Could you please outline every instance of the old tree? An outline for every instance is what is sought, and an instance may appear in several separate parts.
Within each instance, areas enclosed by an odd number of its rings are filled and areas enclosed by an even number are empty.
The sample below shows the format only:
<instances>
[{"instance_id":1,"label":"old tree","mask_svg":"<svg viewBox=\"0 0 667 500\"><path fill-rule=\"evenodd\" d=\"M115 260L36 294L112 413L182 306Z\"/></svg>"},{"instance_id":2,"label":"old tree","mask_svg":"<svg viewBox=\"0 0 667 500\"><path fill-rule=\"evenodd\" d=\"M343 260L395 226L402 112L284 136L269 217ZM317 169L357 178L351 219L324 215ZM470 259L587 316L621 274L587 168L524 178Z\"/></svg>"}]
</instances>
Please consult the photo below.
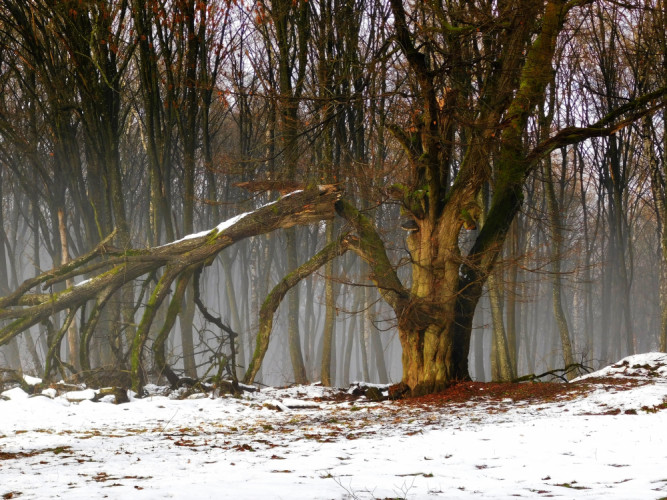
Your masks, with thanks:
<instances>
[{"instance_id":1,"label":"old tree","mask_svg":"<svg viewBox=\"0 0 667 500\"><path fill-rule=\"evenodd\" d=\"M554 150L594 137L608 136L663 107L666 88L657 84L617 107L600 120L537 135L533 132L546 102L557 92L554 76L558 62L568 54L565 39L580 13L596 4L591 0L406 2L391 0L387 17L392 32L373 56L379 61L393 61L391 77L408 82L411 110L409 122L386 123L394 139L402 148L407 166L402 182L383 187L383 192L401 207L411 270L409 283L401 279L373 220L337 184L307 187L207 232L166 245L143 249L128 249L126 240L113 235L82 256L26 282L0 301L0 318L8 321L0 332L0 344L66 310L68 314L61 328L49 335L50 355L54 354L71 321L81 313L80 366L90 369L87 352L89 341L105 308L124 285L149 274L155 277L151 295L138 310L141 318L131 339L131 371L135 390L144 384L143 356L151 327L159 318L158 333L152 344L156 363L172 380L174 376L164 360L164 343L177 318L187 285L223 249L247 237L337 217L344 221L347 232L290 274L273 290L262 307L256 351L244 380L253 381L267 348L273 314L286 292L301 279L349 249L367 263L370 279L395 314L402 349L403 387L416 395L440 390L454 380L469 378L468 359L473 315L512 223L521 206L525 180L540 161ZM294 106L290 77L281 74L277 107ZM51 286L78 276L90 276L85 282L53 293ZM462 251L461 232L478 228L473 244ZM299 18L299 44L308 42L303 18ZM156 313L175 288L164 318ZM274 187L269 181L247 186L252 189ZM289 166L289 182L294 176L294 166ZM290 159L297 157L290 142ZM289 44L288 34L281 41Z\"/></svg>"}]
</instances>

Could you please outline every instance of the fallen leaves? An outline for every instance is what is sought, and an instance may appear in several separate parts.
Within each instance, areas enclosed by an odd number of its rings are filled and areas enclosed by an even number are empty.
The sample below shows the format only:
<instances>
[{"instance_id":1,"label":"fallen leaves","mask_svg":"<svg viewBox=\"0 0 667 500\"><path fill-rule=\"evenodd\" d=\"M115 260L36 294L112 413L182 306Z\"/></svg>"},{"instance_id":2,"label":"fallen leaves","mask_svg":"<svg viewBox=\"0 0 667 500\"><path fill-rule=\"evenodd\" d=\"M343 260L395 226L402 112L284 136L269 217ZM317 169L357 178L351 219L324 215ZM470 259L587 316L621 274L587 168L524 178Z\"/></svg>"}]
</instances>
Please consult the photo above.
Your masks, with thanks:
<instances>
[{"instance_id":1,"label":"fallen leaves","mask_svg":"<svg viewBox=\"0 0 667 500\"><path fill-rule=\"evenodd\" d=\"M147 480L152 478L152 476L125 475L121 476L117 476L111 475L104 471L100 471L91 478L93 481L101 483L103 482L125 480ZM120 483L114 483L109 486L120 486ZM135 486L136 489L143 489L143 488Z\"/></svg>"},{"instance_id":2,"label":"fallen leaves","mask_svg":"<svg viewBox=\"0 0 667 500\"><path fill-rule=\"evenodd\" d=\"M231 448L237 451L247 451L254 452L255 450L253 447L246 443L242 444L238 444L236 445Z\"/></svg>"},{"instance_id":3,"label":"fallen leaves","mask_svg":"<svg viewBox=\"0 0 667 500\"><path fill-rule=\"evenodd\" d=\"M24 451L18 452L12 452L0 451L0 460L10 460L31 457L47 453L53 453L54 455L58 455L67 452L71 452L71 446L63 446L59 447L49 448L33 450L25 452Z\"/></svg>"}]
</instances>

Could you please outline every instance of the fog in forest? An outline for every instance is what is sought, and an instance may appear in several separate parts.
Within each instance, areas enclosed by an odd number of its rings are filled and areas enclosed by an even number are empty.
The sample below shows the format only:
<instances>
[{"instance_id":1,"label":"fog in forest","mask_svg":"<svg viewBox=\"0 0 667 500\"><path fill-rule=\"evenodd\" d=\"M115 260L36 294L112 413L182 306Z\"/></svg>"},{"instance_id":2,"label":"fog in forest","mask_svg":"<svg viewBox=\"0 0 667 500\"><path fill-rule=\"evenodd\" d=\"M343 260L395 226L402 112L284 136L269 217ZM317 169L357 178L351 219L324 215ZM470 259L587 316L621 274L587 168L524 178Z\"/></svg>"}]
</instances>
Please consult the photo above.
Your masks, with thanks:
<instances>
[{"instance_id":1,"label":"fog in forest","mask_svg":"<svg viewBox=\"0 0 667 500\"><path fill-rule=\"evenodd\" d=\"M216 381L229 378L276 386L320 381L339 387L358 380L394 384L404 379L401 336L400 298L409 292L414 303L431 303L414 276L420 269L456 266L428 286L443 287L479 268L480 298L475 298L468 358L469 375L474 381L505 380L567 367L598 368L630 354L666 349L667 327L665 201L665 90L667 75L664 3L660 0L638 3L584 2L564 13L544 74L525 108L517 141L523 149L522 199L501 227L488 270L471 262L495 216L506 177L506 136L522 86L547 25L548 8L540 5L522 12L524 2L454 2L447 8L430 3L365 0L274 1L270 2L102 0L87 3L7 0L0 7L0 297L0 376L17 371L53 379L98 380L114 384L140 373L143 382L165 383L170 376ZM339 204L322 215L308 203L264 226L253 219L318 185L335 186L337 196L357 208L352 217ZM482 178L453 213L454 238L432 236L433 254L455 241L430 262L414 249L423 247L430 220L448 221L447 207L457 202L457 181L469 170ZM385 284L373 243L377 235L403 290ZM269 317L270 342L250 379L246 374L260 346L258 334ZM239 231L210 256L198 258L209 240L229 228ZM319 252L338 241L343 246L336 256L304 269ZM291 287L274 312L269 307L282 286ZM167 244L179 240L179 257L169 257ZM108 284L129 268L137 277ZM249 214L211 233L205 232L240 214ZM431 167L438 156L438 197ZM519 56L509 49L520 42Z\"/></svg>"}]
</instances>

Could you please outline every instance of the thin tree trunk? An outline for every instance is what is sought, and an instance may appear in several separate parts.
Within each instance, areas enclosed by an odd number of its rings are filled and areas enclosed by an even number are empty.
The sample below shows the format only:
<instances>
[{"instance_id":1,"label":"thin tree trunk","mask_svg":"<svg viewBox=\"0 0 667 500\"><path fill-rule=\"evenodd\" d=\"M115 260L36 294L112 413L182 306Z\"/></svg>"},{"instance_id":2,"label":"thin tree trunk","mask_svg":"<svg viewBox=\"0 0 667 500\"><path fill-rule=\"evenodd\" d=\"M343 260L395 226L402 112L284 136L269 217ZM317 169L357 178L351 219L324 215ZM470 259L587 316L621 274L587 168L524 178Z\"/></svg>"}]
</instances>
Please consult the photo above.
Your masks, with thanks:
<instances>
[{"instance_id":1,"label":"thin tree trunk","mask_svg":"<svg viewBox=\"0 0 667 500\"><path fill-rule=\"evenodd\" d=\"M488 279L488 287L491 310L493 337L491 362L492 368L492 377L494 381L511 381L515 376L512 371L512 366L506 333L504 325L503 310L503 304L504 302L501 289L504 285L497 272L493 272Z\"/></svg>"},{"instance_id":2,"label":"thin tree trunk","mask_svg":"<svg viewBox=\"0 0 667 500\"><path fill-rule=\"evenodd\" d=\"M300 305L298 287L293 287L288 294L288 329L289 353L292 365L294 377L294 383L299 384L307 384L308 380L303 359L302 349L299 328L299 313ZM294 227L286 230L287 246L288 272L292 272L298 268L297 259L296 236Z\"/></svg>"},{"instance_id":3,"label":"thin tree trunk","mask_svg":"<svg viewBox=\"0 0 667 500\"><path fill-rule=\"evenodd\" d=\"M386 385L389 381L386 365L384 350L380 334L375 327L371 332L371 342L374 353L376 365L378 373L379 382Z\"/></svg>"},{"instance_id":4,"label":"thin tree trunk","mask_svg":"<svg viewBox=\"0 0 667 500\"><path fill-rule=\"evenodd\" d=\"M543 164L543 170L547 207L549 215L549 228L551 235L551 250L550 254L552 278L552 300L553 312L560 338L563 360L566 367L574 364L570 335L567 320L562 305L561 272L562 224L560 216L560 209L556 199L550 158L546 158ZM576 375L572 372L567 376L571 378Z\"/></svg>"},{"instance_id":5,"label":"thin tree trunk","mask_svg":"<svg viewBox=\"0 0 667 500\"><path fill-rule=\"evenodd\" d=\"M516 378L518 372L517 368L518 360L518 340L520 336L518 332L517 311L519 305L517 302L517 287L519 248L519 239L518 235L519 231L519 216L512 223L508 240L509 259L507 277L507 291L506 310L507 332L508 352L510 360L512 372Z\"/></svg>"},{"instance_id":6,"label":"thin tree trunk","mask_svg":"<svg viewBox=\"0 0 667 500\"><path fill-rule=\"evenodd\" d=\"M233 330L241 335L241 324L233 279L231 263L229 256L226 252L221 252L221 259L225 276L225 281L226 297L231 319ZM236 373L239 378L243 376L243 369L247 364L247 357L243 337L237 340L237 361L239 366L235 367Z\"/></svg>"},{"instance_id":7,"label":"thin tree trunk","mask_svg":"<svg viewBox=\"0 0 667 500\"><path fill-rule=\"evenodd\" d=\"M325 266L325 318L323 336L321 375L322 384L326 386L332 386L335 381L336 376L335 371L335 362L332 362L332 350L335 350L335 301L333 275L333 262L329 261ZM334 236L333 231L333 222L327 222L326 230L326 244L330 244L333 240Z\"/></svg>"},{"instance_id":8,"label":"thin tree trunk","mask_svg":"<svg viewBox=\"0 0 667 500\"><path fill-rule=\"evenodd\" d=\"M345 349L342 372L343 382L343 386L345 387L349 386L351 379L350 375L352 354L354 342L355 333L357 329L357 320L355 316L351 316L348 320L348 329L346 338Z\"/></svg>"},{"instance_id":9,"label":"thin tree trunk","mask_svg":"<svg viewBox=\"0 0 667 500\"><path fill-rule=\"evenodd\" d=\"M363 293L363 313L359 315L359 329L360 333L359 338L359 343L361 356L363 379L363 381L370 382L370 375L367 345L369 332L371 327L369 318L366 312L370 306L370 292L369 288L364 288Z\"/></svg>"},{"instance_id":10,"label":"thin tree trunk","mask_svg":"<svg viewBox=\"0 0 667 500\"><path fill-rule=\"evenodd\" d=\"M67 331L68 346L69 358L70 362L75 369L80 369L78 361L79 344L78 339L78 332L75 321L73 319ZM67 264L70 260L68 248L67 231L64 208L59 208L57 213L58 219L58 224L61 246L61 264L63 265ZM70 289L74 284L73 280L69 279L66 282L66 287Z\"/></svg>"},{"instance_id":11,"label":"thin tree trunk","mask_svg":"<svg viewBox=\"0 0 667 500\"><path fill-rule=\"evenodd\" d=\"M477 325L474 329L473 339L474 343L473 349L475 360L474 368L475 380L480 381L486 381L485 368L484 343L486 326L485 323L485 318L484 307L478 307L476 311Z\"/></svg>"},{"instance_id":12,"label":"thin tree trunk","mask_svg":"<svg viewBox=\"0 0 667 500\"><path fill-rule=\"evenodd\" d=\"M194 348L194 330L193 326L195 307L193 299L194 295L193 285L191 281L187 287L187 291L185 297L185 301L179 315L179 322L181 334L181 339L183 352L184 372L186 376L195 379L197 378L197 371Z\"/></svg>"}]
</instances>

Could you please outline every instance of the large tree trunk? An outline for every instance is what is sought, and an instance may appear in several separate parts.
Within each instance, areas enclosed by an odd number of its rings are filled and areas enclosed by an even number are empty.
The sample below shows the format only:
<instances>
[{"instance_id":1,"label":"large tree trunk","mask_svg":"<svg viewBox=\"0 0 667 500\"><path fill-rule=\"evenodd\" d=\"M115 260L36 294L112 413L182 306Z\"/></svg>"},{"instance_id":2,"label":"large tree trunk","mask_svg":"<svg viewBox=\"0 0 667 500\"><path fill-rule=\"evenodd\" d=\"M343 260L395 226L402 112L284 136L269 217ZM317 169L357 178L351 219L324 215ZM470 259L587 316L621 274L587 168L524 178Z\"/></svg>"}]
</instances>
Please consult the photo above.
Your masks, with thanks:
<instances>
[{"instance_id":1,"label":"large tree trunk","mask_svg":"<svg viewBox=\"0 0 667 500\"><path fill-rule=\"evenodd\" d=\"M399 314L399 336L403 350L403 382L409 386L413 394L423 394L445 389L452 381L469 379L468 364L468 354L474 310L481 295L481 283L475 276L465 289L460 288L465 281L459 274L461 259L456 257L458 253L457 241L461 223L456 221L450 225L442 224L435 230L429 230L427 221L422 221L421 228L408 236L408 246L413 258L411 294L415 303L412 307L422 306L421 318L408 314L403 319ZM439 246L431 244L434 240L440 242ZM416 328L414 323L421 323ZM442 244L449 241L449 245Z\"/></svg>"},{"instance_id":2,"label":"large tree trunk","mask_svg":"<svg viewBox=\"0 0 667 500\"><path fill-rule=\"evenodd\" d=\"M467 360L464 364L455 347L454 339L455 331L452 319L448 324L438 325L433 325L424 330L399 329L399 337L403 348L402 355L403 373L402 382L410 388L412 395L422 395L445 389L455 380L468 380Z\"/></svg>"}]
</instances>

